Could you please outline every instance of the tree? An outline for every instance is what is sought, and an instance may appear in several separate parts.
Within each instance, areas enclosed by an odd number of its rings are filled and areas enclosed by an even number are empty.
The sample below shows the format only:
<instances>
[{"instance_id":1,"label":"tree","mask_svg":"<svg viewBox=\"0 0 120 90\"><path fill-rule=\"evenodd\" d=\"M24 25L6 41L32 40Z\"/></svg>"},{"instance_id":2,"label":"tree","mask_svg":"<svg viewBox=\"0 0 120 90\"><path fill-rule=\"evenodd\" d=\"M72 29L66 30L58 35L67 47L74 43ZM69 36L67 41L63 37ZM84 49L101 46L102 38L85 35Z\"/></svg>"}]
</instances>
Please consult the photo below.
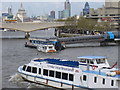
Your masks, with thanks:
<instances>
[{"instance_id":1,"label":"tree","mask_svg":"<svg viewBox=\"0 0 120 90\"><path fill-rule=\"evenodd\" d=\"M110 31L114 28L113 27L110 23L111 22L100 22L96 24L95 29L99 31Z\"/></svg>"},{"instance_id":2,"label":"tree","mask_svg":"<svg viewBox=\"0 0 120 90\"><path fill-rule=\"evenodd\" d=\"M83 17L80 17L77 24L77 28L83 31L93 31L97 22L96 20L91 19L87 19Z\"/></svg>"}]
</instances>

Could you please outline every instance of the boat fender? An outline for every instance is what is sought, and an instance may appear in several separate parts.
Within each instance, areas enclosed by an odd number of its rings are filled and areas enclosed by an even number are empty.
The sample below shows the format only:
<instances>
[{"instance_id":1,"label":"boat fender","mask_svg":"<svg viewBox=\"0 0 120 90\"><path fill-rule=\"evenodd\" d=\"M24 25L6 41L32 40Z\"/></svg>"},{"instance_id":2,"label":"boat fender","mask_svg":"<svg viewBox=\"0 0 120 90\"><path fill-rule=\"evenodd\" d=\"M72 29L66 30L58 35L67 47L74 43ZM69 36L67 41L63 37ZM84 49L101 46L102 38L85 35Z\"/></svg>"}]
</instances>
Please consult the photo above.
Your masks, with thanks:
<instances>
[{"instance_id":1,"label":"boat fender","mask_svg":"<svg viewBox=\"0 0 120 90\"><path fill-rule=\"evenodd\" d=\"M92 69L95 70L96 66L94 65L92 65Z\"/></svg>"},{"instance_id":2,"label":"boat fender","mask_svg":"<svg viewBox=\"0 0 120 90\"><path fill-rule=\"evenodd\" d=\"M111 76L115 76L116 74L116 72L106 72L106 75Z\"/></svg>"},{"instance_id":3,"label":"boat fender","mask_svg":"<svg viewBox=\"0 0 120 90\"><path fill-rule=\"evenodd\" d=\"M111 76L115 76L116 74L116 72L111 72Z\"/></svg>"}]
</instances>

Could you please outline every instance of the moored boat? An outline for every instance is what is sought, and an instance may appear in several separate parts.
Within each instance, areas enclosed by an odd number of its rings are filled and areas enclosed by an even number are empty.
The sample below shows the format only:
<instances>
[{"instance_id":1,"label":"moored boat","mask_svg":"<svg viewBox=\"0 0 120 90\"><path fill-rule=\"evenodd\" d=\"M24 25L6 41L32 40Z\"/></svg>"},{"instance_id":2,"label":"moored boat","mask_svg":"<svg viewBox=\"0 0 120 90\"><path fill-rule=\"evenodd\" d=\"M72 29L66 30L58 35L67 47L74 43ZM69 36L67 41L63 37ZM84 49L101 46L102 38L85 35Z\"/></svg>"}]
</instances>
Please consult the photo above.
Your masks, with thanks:
<instances>
[{"instance_id":1,"label":"moored boat","mask_svg":"<svg viewBox=\"0 0 120 90\"><path fill-rule=\"evenodd\" d=\"M37 46L37 50L43 52L56 52L56 50L53 44L41 44Z\"/></svg>"},{"instance_id":2,"label":"moored boat","mask_svg":"<svg viewBox=\"0 0 120 90\"><path fill-rule=\"evenodd\" d=\"M118 72L120 71L116 68L113 67L115 66L114 64L111 68L108 62L106 57L100 56L83 56L81 57L77 57L81 60L77 61L71 61L62 59L46 58L47 59L40 58L36 58L30 61L32 62L29 63L19 67L18 70L18 71L22 76L25 79L29 81L46 85L59 88L72 88L70 89L79 88L93 88L91 89L100 88L120 88L119 86L120 84L120 74L116 73L116 71Z\"/></svg>"},{"instance_id":3,"label":"moored boat","mask_svg":"<svg viewBox=\"0 0 120 90\"><path fill-rule=\"evenodd\" d=\"M58 39L57 41L57 38L39 38L35 37L37 38L29 38L29 40L25 43L25 47L27 47L38 48L36 47L42 45L42 46L46 44L49 44L47 45L52 44L53 44L55 49L56 49L56 51L65 49L65 45L64 45L62 41L61 43Z\"/></svg>"}]
</instances>

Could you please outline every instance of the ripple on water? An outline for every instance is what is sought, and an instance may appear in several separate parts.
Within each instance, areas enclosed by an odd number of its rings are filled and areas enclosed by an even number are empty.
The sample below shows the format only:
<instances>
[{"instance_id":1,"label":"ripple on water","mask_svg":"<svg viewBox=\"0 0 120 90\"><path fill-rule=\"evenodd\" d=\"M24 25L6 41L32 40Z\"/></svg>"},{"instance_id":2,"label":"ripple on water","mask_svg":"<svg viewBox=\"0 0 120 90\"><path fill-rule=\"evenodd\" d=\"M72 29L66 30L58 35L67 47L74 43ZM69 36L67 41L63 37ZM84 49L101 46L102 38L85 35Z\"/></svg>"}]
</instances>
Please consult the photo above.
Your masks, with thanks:
<instances>
[{"instance_id":1,"label":"ripple on water","mask_svg":"<svg viewBox=\"0 0 120 90\"><path fill-rule=\"evenodd\" d=\"M11 76L10 75L10 79L8 81L13 83L17 85L18 87L25 88L29 88L27 89L34 88L42 88L47 90L48 88L52 90L56 90L54 88L45 86L40 84L33 83L31 82L25 81L19 73L17 73L15 74Z\"/></svg>"}]
</instances>

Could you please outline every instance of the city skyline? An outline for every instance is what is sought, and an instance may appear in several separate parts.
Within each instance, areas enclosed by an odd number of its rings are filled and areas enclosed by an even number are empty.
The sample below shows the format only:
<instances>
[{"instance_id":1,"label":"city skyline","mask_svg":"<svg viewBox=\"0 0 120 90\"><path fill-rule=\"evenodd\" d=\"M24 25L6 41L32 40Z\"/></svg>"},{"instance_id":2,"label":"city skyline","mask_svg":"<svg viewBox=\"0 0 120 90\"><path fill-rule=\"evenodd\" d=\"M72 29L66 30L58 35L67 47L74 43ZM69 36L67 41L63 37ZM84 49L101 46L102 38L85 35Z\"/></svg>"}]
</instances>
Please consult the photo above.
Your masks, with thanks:
<instances>
[{"instance_id":1,"label":"city skyline","mask_svg":"<svg viewBox=\"0 0 120 90\"><path fill-rule=\"evenodd\" d=\"M54 10L56 14L57 19L58 17L58 11L63 10L64 8L64 2L46 2L48 3L44 2L22 2L23 3L23 8L26 10L27 16L39 16L43 15L43 16L47 14L50 14L50 11ZM20 4L21 2L3 2L2 5L2 12L7 12L8 7L11 7L12 5L12 10L14 15L16 15L17 12L20 7ZM83 8L84 8L85 2L71 2L71 16L78 15L80 15L80 11L81 13ZM90 6L90 8L99 8L103 6L104 4L104 2L89 2Z\"/></svg>"}]
</instances>

